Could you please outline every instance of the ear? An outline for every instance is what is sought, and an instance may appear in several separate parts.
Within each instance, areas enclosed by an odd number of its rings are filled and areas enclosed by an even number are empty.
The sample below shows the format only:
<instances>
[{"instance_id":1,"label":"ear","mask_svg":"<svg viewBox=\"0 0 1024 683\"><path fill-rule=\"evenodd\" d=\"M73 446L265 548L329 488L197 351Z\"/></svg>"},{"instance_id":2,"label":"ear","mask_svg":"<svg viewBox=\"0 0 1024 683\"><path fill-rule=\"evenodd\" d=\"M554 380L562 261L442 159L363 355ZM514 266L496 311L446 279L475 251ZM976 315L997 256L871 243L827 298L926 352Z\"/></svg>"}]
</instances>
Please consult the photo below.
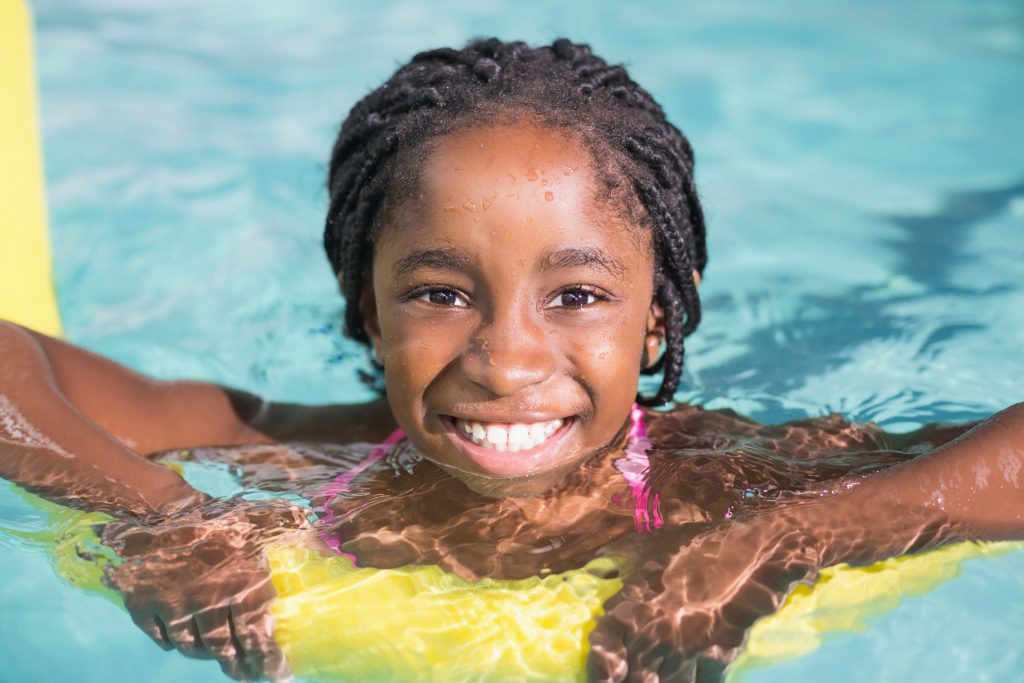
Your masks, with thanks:
<instances>
[{"instance_id":1,"label":"ear","mask_svg":"<svg viewBox=\"0 0 1024 683\"><path fill-rule=\"evenodd\" d=\"M374 291L371 278L368 277L364 279L359 301L359 310L363 323L363 329L371 343L374 355L378 362L383 363L382 335L381 335Z\"/></svg>"},{"instance_id":2,"label":"ear","mask_svg":"<svg viewBox=\"0 0 1024 683\"><path fill-rule=\"evenodd\" d=\"M701 274L695 269L692 271L693 279L695 287L699 288L702 280Z\"/></svg>"},{"instance_id":3,"label":"ear","mask_svg":"<svg viewBox=\"0 0 1024 683\"><path fill-rule=\"evenodd\" d=\"M645 368L653 366L661 354L661 348L666 336L665 329L665 317L664 310L655 299L651 304L647 319L641 365Z\"/></svg>"}]
</instances>

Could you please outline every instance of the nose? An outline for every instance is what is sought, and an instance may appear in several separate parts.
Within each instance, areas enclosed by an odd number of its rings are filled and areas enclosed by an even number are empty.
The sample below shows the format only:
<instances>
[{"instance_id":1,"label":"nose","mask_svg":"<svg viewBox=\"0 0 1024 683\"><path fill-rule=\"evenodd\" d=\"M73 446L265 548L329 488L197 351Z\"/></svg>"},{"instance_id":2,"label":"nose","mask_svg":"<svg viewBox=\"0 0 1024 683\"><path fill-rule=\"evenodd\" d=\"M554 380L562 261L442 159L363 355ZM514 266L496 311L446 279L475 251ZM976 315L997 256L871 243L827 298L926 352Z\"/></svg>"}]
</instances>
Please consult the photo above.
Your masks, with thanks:
<instances>
[{"instance_id":1,"label":"nose","mask_svg":"<svg viewBox=\"0 0 1024 683\"><path fill-rule=\"evenodd\" d=\"M511 396L525 388L542 383L552 375L556 365L551 336L546 334L535 313L526 306L518 307L509 306L497 311L483 320L462 358L462 367L465 374L471 381L498 397Z\"/></svg>"}]
</instances>

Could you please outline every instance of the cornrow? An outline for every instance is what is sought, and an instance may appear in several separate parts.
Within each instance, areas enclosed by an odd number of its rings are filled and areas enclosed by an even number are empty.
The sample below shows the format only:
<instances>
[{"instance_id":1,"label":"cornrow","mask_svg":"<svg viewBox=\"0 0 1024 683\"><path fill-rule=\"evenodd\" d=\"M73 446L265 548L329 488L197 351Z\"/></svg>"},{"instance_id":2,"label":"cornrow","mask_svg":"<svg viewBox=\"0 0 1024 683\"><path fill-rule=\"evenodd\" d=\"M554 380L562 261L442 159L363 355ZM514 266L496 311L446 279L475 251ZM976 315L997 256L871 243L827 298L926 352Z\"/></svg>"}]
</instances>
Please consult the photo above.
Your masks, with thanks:
<instances>
[{"instance_id":1,"label":"cornrow","mask_svg":"<svg viewBox=\"0 0 1024 683\"><path fill-rule=\"evenodd\" d=\"M685 339L700 323L701 307L692 272L702 273L707 261L704 219L693 178L693 151L687 139L667 120L661 106L618 65L609 65L586 45L559 39L549 46L531 48L523 42L504 42L494 38L474 41L461 50L442 48L417 54L384 84L357 103L344 121L333 149L326 183L330 198L323 243L346 300L344 330L347 336L368 345L359 303L371 262L374 230L410 172L411 155L429 140L503 113L527 113L580 134L595 152L612 152L595 158L610 158L614 169L605 173L610 186L623 178L643 213L637 220L651 227L656 261L655 296L666 315L665 353L644 374L664 373L656 395L637 398L647 406L670 402L682 377Z\"/></svg>"}]
</instances>

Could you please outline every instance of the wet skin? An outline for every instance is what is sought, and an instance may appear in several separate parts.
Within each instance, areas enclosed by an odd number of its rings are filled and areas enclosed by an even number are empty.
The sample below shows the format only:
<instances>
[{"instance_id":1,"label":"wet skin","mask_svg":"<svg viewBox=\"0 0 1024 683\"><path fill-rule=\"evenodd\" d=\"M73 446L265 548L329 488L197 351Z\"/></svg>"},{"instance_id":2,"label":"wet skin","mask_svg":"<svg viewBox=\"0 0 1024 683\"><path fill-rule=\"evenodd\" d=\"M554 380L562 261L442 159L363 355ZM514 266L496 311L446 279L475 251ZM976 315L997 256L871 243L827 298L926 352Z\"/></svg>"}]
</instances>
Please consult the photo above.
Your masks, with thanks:
<instances>
[{"instance_id":1,"label":"wet skin","mask_svg":"<svg viewBox=\"0 0 1024 683\"><path fill-rule=\"evenodd\" d=\"M482 577L520 579L547 571L560 572L580 567L597 554L621 552L635 565L643 564L657 540L650 534L637 534L631 490L615 464L625 455L621 449L611 449L569 473L550 489L530 498L495 498L467 491L460 481L427 462L384 470L358 483L351 495L329 501L333 512L345 520L327 532L338 537L344 549L368 565L385 568L414 564L436 564L469 580ZM728 411L707 411L695 406L679 405L667 413L649 412L645 419L650 429L648 489L656 495L665 530L689 526L687 538L712 525L793 502L802 494L821 490L840 477L870 473L905 461L961 434L967 427L930 428L908 437L895 437L869 425L855 425L837 416L772 426L758 424ZM307 450L304 455L276 447L258 447L236 451L195 451L190 457L232 462L241 468L245 482L256 487L276 480L275 487L309 496L322 480L318 454Z\"/></svg>"},{"instance_id":2,"label":"wet skin","mask_svg":"<svg viewBox=\"0 0 1024 683\"><path fill-rule=\"evenodd\" d=\"M465 130L446 137L431 150L421 171L420 194L394 211L375 242L371 291L361 304L376 355L384 366L389 408L419 452L476 491L496 496L532 496L551 487L567 472L608 446L623 426L634 398L645 344L662 338L660 315L652 304L654 259L649 237L643 229L626 223L600 195L588 150L558 131L525 124ZM519 453L500 453L473 443L457 429L454 419L501 424L564 421L561 429L538 447Z\"/></svg>"}]
</instances>

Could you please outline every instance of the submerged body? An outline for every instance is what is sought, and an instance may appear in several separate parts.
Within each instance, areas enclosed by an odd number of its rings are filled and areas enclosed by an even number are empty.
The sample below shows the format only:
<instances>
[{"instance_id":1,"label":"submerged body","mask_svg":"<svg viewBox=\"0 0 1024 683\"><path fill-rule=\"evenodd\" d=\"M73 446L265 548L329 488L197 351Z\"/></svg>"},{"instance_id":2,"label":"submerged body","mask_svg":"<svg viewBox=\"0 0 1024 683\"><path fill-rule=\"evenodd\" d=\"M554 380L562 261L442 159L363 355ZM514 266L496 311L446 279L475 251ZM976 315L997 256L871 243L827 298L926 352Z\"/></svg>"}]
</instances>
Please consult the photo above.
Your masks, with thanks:
<instances>
[{"instance_id":1,"label":"submerged body","mask_svg":"<svg viewBox=\"0 0 1024 683\"><path fill-rule=\"evenodd\" d=\"M487 496L468 492L463 483L424 458L402 438L374 448L306 443L178 450L154 456L164 462L213 462L227 464L245 488L294 495L311 502L318 518L316 535L328 548L347 555L359 566L390 568L411 565L437 565L467 580L483 578L514 580L577 569L599 556L618 554L640 567L658 531L684 527L693 535L710 526L779 506L805 503L831 491L837 478L852 481L931 451L967 431L972 425L953 427L934 426L909 434L889 434L871 425L855 425L838 416L770 426L753 422L727 410L712 411L680 404L669 411L642 411L644 432L630 434L621 448L594 458L542 494L528 498ZM340 469L344 472L325 486L324 474Z\"/></svg>"},{"instance_id":2,"label":"submerged body","mask_svg":"<svg viewBox=\"0 0 1024 683\"><path fill-rule=\"evenodd\" d=\"M609 600L638 565L663 561L665 551L650 535L660 527L684 527L697 536L717 520L746 515L806 493L841 474L863 474L915 456L963 430L937 427L897 437L834 417L766 428L727 412L679 406L673 412L649 414L655 444L634 431L623 452L608 458L609 470L597 463L586 474L538 499L466 499L466 488L400 442L384 447L289 444L177 450L156 455L160 462L178 468L228 466L235 480L249 490L311 500L320 519L313 529L277 535L263 546L277 596L270 607L275 620L274 635L294 674L317 680L435 680L582 681L588 636ZM747 648L755 661L774 661L806 652L821 629L850 628L907 592L924 590L950 575L962 560L979 552L969 549L922 558L919 564L876 568L862 576L849 569L830 576L829 583L767 622ZM645 472L643 459L679 470L656 490L645 476L639 488L630 471ZM163 544L143 560L156 564L185 549ZM340 470L345 491L324 484L325 474ZM344 540L348 557L337 555L320 543ZM169 535L191 526L187 517L164 527ZM134 574L120 573L121 589L132 592ZM663 485L672 479L689 482L686 490ZM857 586L857 595L841 592L844 581ZM807 609L828 615L808 622ZM160 575L144 574L144 590ZM94 542L78 540L77 547L95 549ZM69 560L80 562L81 549Z\"/></svg>"}]
</instances>

